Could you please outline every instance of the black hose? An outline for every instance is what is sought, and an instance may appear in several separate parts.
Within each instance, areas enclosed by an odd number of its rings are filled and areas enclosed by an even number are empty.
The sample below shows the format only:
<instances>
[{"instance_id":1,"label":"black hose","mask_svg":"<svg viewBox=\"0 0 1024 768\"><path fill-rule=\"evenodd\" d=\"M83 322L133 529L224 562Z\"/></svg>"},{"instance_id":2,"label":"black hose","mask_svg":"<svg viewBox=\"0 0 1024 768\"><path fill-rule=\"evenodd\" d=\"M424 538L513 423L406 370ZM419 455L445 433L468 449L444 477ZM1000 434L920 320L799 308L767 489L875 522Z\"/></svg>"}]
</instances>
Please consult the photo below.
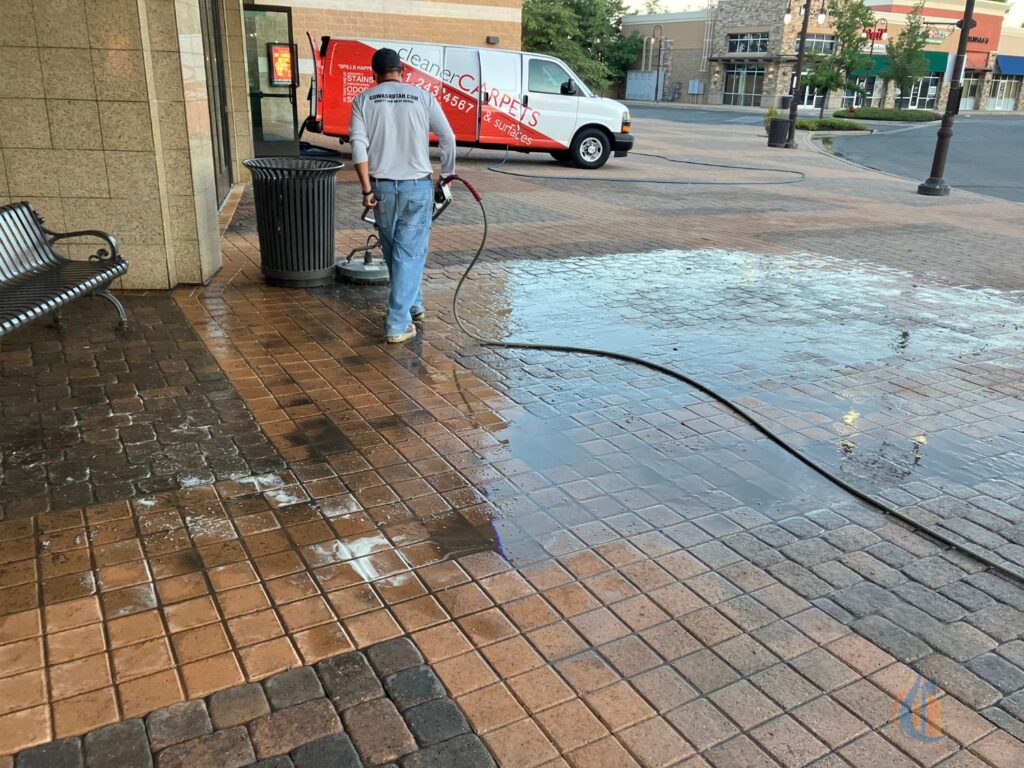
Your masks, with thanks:
<instances>
[{"instance_id":1,"label":"black hose","mask_svg":"<svg viewBox=\"0 0 1024 768\"><path fill-rule=\"evenodd\" d=\"M666 157L661 155L641 153L631 153L638 156L653 158L668 162L714 168L718 168L790 175L794 178L776 180L732 181L680 180L661 180L594 176L538 175L508 170L504 169L511 155L507 146L504 157L500 163L488 167L487 171L523 178L542 180L564 180L578 182L602 182L695 186L755 186L792 184L804 182L806 176L803 172L794 170L751 166L734 165Z\"/></svg>"},{"instance_id":2,"label":"black hose","mask_svg":"<svg viewBox=\"0 0 1024 768\"><path fill-rule=\"evenodd\" d=\"M738 415L766 438L820 476L870 507L896 519L931 538L973 558L1006 577L1024 582L1024 572L992 558L985 553L952 538L938 529L916 520L855 487L801 452L760 422L750 411L697 380L683 373L659 364L632 355L588 347L488 339L477 334L464 324L458 312L458 298L465 283L484 251L489 231L486 210L481 196L469 182L457 176L451 176L444 182L459 181L468 189L478 204L483 218L482 234L479 246L456 286L452 301L453 316L460 330L484 346L589 355L635 364L685 383Z\"/></svg>"}]
</instances>

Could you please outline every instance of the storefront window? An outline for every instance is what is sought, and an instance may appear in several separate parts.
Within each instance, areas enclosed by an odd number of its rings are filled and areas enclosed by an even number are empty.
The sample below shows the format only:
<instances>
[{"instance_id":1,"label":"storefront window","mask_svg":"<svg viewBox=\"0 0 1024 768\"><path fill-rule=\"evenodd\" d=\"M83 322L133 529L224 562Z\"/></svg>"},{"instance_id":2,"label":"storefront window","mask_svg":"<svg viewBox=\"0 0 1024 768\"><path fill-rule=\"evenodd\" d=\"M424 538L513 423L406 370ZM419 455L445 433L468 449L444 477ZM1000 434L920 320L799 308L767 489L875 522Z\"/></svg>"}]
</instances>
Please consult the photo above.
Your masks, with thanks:
<instances>
[{"instance_id":1,"label":"storefront window","mask_svg":"<svg viewBox=\"0 0 1024 768\"><path fill-rule=\"evenodd\" d=\"M937 101L943 78L943 72L934 72L922 78L913 86L909 95L909 100L906 106L912 109L934 109ZM900 97L905 96L901 92Z\"/></svg>"},{"instance_id":2,"label":"storefront window","mask_svg":"<svg viewBox=\"0 0 1024 768\"><path fill-rule=\"evenodd\" d=\"M960 110L973 110L977 108L978 98L983 77L983 73L975 71L967 71L964 76L962 83L962 92L960 104Z\"/></svg>"},{"instance_id":3,"label":"storefront window","mask_svg":"<svg viewBox=\"0 0 1024 768\"><path fill-rule=\"evenodd\" d=\"M806 39L805 49L805 53L810 54L829 54L833 52L835 45L835 36L826 34L809 34ZM799 43L800 35L797 36L796 46L799 47Z\"/></svg>"},{"instance_id":4,"label":"storefront window","mask_svg":"<svg viewBox=\"0 0 1024 768\"><path fill-rule=\"evenodd\" d=\"M808 84L808 79L811 74L809 71L804 71L801 77L801 96L798 106L812 108L820 108L823 95L818 93L817 89Z\"/></svg>"},{"instance_id":5,"label":"storefront window","mask_svg":"<svg viewBox=\"0 0 1024 768\"><path fill-rule=\"evenodd\" d=\"M855 108L880 106L880 93L876 95L876 77L871 76L869 77L860 77L856 78L856 83L863 92L847 89L842 102L843 107L849 108L851 106Z\"/></svg>"},{"instance_id":6,"label":"storefront window","mask_svg":"<svg viewBox=\"0 0 1024 768\"><path fill-rule=\"evenodd\" d=\"M763 87L765 69L762 65L736 63L727 65L726 69L725 84L723 103L727 105L740 106L760 106Z\"/></svg>"},{"instance_id":7,"label":"storefront window","mask_svg":"<svg viewBox=\"0 0 1024 768\"><path fill-rule=\"evenodd\" d=\"M729 34L727 37L728 48L727 49L729 53L764 53L768 51L768 47L769 33L765 32L757 33L741 33Z\"/></svg>"},{"instance_id":8,"label":"storefront window","mask_svg":"<svg viewBox=\"0 0 1024 768\"><path fill-rule=\"evenodd\" d=\"M987 109L991 111L1009 111L1014 110L1020 95L1023 76L1017 75L1005 75L993 78L990 89Z\"/></svg>"}]
</instances>

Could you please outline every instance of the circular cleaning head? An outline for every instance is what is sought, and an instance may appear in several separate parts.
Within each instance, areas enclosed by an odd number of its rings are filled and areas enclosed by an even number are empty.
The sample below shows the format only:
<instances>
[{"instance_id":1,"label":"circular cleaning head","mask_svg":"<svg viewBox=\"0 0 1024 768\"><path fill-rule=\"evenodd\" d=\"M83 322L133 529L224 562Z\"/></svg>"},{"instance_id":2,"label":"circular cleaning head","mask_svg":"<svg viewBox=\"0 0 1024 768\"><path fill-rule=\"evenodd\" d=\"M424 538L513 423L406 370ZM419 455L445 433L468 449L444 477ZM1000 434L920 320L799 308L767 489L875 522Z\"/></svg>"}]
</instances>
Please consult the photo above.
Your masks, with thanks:
<instances>
[{"instance_id":1,"label":"circular cleaning head","mask_svg":"<svg viewBox=\"0 0 1024 768\"><path fill-rule=\"evenodd\" d=\"M362 261L354 260L350 262L340 261L336 264L336 272L339 279L349 283L373 285L387 285L389 281L388 269L384 263L378 262L367 264Z\"/></svg>"}]
</instances>

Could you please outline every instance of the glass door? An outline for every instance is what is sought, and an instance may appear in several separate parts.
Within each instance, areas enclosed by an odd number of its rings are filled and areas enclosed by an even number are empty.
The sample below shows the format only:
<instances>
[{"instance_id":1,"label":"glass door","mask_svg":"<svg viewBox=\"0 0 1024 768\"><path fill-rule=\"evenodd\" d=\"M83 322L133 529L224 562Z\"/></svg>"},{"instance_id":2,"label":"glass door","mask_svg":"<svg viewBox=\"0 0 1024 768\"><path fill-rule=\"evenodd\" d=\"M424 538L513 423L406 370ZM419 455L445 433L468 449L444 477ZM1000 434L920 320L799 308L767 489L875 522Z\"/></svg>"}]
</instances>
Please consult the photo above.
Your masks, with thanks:
<instances>
[{"instance_id":1,"label":"glass door","mask_svg":"<svg viewBox=\"0 0 1024 768\"><path fill-rule=\"evenodd\" d=\"M962 83L962 92L960 106L960 110L972 110L976 109L977 101L981 80L980 72L970 71L965 74Z\"/></svg>"},{"instance_id":2,"label":"glass door","mask_svg":"<svg viewBox=\"0 0 1024 768\"><path fill-rule=\"evenodd\" d=\"M298 80L296 49L292 37L291 14L289 9L263 6L245 6L244 13L248 76L254 150L257 156L298 155L297 113L295 96Z\"/></svg>"},{"instance_id":3,"label":"glass door","mask_svg":"<svg viewBox=\"0 0 1024 768\"><path fill-rule=\"evenodd\" d=\"M1014 110L1021 87L1021 78L1017 76L1001 76L992 80L987 110L994 111L1009 111Z\"/></svg>"},{"instance_id":4,"label":"glass door","mask_svg":"<svg viewBox=\"0 0 1024 768\"><path fill-rule=\"evenodd\" d=\"M723 98L723 103L727 105L744 106L760 106L763 88L764 70L762 65L728 64L726 68L726 73Z\"/></svg>"},{"instance_id":5,"label":"glass door","mask_svg":"<svg viewBox=\"0 0 1024 768\"><path fill-rule=\"evenodd\" d=\"M214 177L218 204L224 203L233 181L232 175L228 123L222 42L225 36L217 0L200 0L199 7L202 25L203 47L211 127L212 150L214 162Z\"/></svg>"},{"instance_id":6,"label":"glass door","mask_svg":"<svg viewBox=\"0 0 1024 768\"><path fill-rule=\"evenodd\" d=\"M803 72L801 79L801 83L802 91L800 100L798 102L798 107L819 108L821 104L821 97L815 88L807 83L807 79L811 73L809 72Z\"/></svg>"},{"instance_id":7,"label":"glass door","mask_svg":"<svg viewBox=\"0 0 1024 768\"><path fill-rule=\"evenodd\" d=\"M908 107L914 109L934 109L938 93L942 80L942 74L933 73L922 78L912 87Z\"/></svg>"}]
</instances>

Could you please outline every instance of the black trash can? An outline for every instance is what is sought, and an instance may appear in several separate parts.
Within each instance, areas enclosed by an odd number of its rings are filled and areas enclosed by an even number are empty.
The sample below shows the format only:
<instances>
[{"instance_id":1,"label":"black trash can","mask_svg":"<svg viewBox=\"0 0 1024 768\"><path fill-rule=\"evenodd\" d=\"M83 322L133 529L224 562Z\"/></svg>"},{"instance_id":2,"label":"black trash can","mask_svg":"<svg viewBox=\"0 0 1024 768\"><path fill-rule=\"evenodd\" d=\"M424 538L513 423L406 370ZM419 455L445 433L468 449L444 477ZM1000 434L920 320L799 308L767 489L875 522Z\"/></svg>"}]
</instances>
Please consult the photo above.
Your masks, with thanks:
<instances>
[{"instance_id":1,"label":"black trash can","mask_svg":"<svg viewBox=\"0 0 1024 768\"><path fill-rule=\"evenodd\" d=\"M261 258L261 270L268 284L292 287L313 287L331 283L334 278L334 264L336 174L344 165L337 161L299 157L265 157L245 160L244 164L252 174Z\"/></svg>"},{"instance_id":2,"label":"black trash can","mask_svg":"<svg viewBox=\"0 0 1024 768\"><path fill-rule=\"evenodd\" d=\"M791 107L792 95L788 94L780 96L780 109L787 110Z\"/></svg>"},{"instance_id":3,"label":"black trash can","mask_svg":"<svg viewBox=\"0 0 1024 768\"><path fill-rule=\"evenodd\" d=\"M789 118L774 118L770 121L768 143L768 147L785 147L788 140L790 127L792 122Z\"/></svg>"}]
</instances>

